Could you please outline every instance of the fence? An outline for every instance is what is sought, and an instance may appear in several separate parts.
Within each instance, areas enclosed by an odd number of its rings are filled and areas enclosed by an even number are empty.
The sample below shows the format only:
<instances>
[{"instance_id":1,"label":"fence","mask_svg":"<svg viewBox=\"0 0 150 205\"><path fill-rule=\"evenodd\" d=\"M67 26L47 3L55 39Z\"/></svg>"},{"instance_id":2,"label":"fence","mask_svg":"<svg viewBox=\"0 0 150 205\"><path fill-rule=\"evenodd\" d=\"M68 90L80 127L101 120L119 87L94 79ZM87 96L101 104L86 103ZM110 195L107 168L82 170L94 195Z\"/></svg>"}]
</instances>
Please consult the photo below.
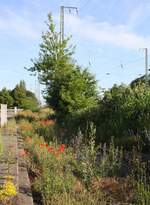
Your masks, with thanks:
<instances>
[{"instance_id":1,"label":"fence","mask_svg":"<svg viewBox=\"0 0 150 205\"><path fill-rule=\"evenodd\" d=\"M15 107L12 109L7 109L7 105L5 104L1 104L0 115L0 123L2 128L6 123L7 125L7 120L10 118L14 117L18 112L22 111L22 109L17 109L17 107Z\"/></svg>"}]
</instances>

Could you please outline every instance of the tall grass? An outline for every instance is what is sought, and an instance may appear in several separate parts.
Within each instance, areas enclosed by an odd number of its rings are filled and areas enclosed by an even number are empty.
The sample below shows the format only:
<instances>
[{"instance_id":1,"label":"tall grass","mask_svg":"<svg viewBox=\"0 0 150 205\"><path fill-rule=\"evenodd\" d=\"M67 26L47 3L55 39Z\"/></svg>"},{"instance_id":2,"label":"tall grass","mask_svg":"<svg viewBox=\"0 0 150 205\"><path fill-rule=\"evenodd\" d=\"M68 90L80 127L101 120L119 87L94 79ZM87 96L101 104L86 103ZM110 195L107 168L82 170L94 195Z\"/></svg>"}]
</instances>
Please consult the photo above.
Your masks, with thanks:
<instances>
[{"instance_id":1,"label":"tall grass","mask_svg":"<svg viewBox=\"0 0 150 205\"><path fill-rule=\"evenodd\" d=\"M25 151L22 155L26 155L29 169L32 174L31 179L32 186L36 192L38 192L42 199L44 205L107 205L117 204L138 205L150 205L150 188L149 184L150 180L148 170L148 166L142 159L141 149L138 147L131 152L127 152L121 148L117 147L114 142L114 139L110 137L109 143L102 143L97 146L96 143L96 129L93 123L88 126L88 136L84 136L82 132L78 132L78 135L73 138L71 144L66 145L63 152L59 153L60 149L59 140L51 141L50 133L52 135L54 134L50 130L55 128L51 126L51 121L44 120L37 122L30 122L27 120L21 120L19 124L19 129L25 140Z\"/></svg>"}]
</instances>

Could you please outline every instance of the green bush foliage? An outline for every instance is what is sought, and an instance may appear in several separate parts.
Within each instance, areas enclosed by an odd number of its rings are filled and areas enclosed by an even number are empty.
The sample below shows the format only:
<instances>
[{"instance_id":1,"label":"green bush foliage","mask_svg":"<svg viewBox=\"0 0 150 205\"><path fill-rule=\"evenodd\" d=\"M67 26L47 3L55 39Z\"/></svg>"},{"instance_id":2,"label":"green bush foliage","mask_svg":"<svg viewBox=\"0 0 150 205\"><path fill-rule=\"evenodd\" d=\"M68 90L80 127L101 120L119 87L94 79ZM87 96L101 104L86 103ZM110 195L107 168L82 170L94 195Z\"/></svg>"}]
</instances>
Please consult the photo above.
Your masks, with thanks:
<instances>
[{"instance_id":1,"label":"green bush foliage","mask_svg":"<svg viewBox=\"0 0 150 205\"><path fill-rule=\"evenodd\" d=\"M22 120L19 125L25 141L25 149L20 156L26 157L29 172L31 180L32 187L42 198L43 205L57 205L62 204L66 205L79 204L79 205L86 204L92 205L120 204L149 205L149 201L150 195L148 181L149 183L148 165L142 161L142 157L138 150L135 149L131 152L124 152L114 144L114 140L112 137L110 143L101 144L97 147L95 139L96 128L93 124L89 124L89 141L86 140L81 130L72 143L72 146L69 145L59 144L55 137L53 137L53 141L48 140L48 144L44 139L45 132L41 133L42 136L37 135L37 127L36 122L29 123L29 121ZM54 123L52 120L39 120L40 125L37 126L50 126ZM28 133L29 129L32 133ZM122 172L125 167L124 174Z\"/></svg>"},{"instance_id":2,"label":"green bush foliage","mask_svg":"<svg viewBox=\"0 0 150 205\"><path fill-rule=\"evenodd\" d=\"M39 106L39 103L34 93L31 92L26 89L26 86L24 81L20 81L20 83L16 85L16 87L12 90L8 90L5 88L3 88L0 92L0 103L3 104L8 104L6 105L10 108L15 106L19 108L34 110L37 110Z\"/></svg>"},{"instance_id":3,"label":"green bush foliage","mask_svg":"<svg viewBox=\"0 0 150 205\"><path fill-rule=\"evenodd\" d=\"M96 141L97 143L109 141L111 140L111 136L114 136L114 141L118 142L121 146L121 143L127 147L130 147L130 145L137 145L137 142L143 141L142 144L149 144L150 117L150 88L146 87L143 83L131 89L129 86L115 86L110 90L105 92L97 107L80 112L76 112L66 118L64 129L66 129L66 137L71 137L76 136L79 129L80 129L84 136L88 137L89 133L89 125L92 121L96 127ZM126 142L127 144L123 143Z\"/></svg>"},{"instance_id":4,"label":"green bush foliage","mask_svg":"<svg viewBox=\"0 0 150 205\"><path fill-rule=\"evenodd\" d=\"M14 106L16 106L20 108L26 109L35 110L39 107L39 103L35 95L35 94L30 91L29 92L26 88L26 85L24 81L20 81L20 83L16 85L16 87L12 90L11 94L14 100Z\"/></svg>"},{"instance_id":5,"label":"green bush foliage","mask_svg":"<svg viewBox=\"0 0 150 205\"><path fill-rule=\"evenodd\" d=\"M7 104L9 108L10 107L13 106L14 102L14 100L11 95L11 91L10 91L5 88L3 88L0 92L0 103L3 104Z\"/></svg>"}]
</instances>

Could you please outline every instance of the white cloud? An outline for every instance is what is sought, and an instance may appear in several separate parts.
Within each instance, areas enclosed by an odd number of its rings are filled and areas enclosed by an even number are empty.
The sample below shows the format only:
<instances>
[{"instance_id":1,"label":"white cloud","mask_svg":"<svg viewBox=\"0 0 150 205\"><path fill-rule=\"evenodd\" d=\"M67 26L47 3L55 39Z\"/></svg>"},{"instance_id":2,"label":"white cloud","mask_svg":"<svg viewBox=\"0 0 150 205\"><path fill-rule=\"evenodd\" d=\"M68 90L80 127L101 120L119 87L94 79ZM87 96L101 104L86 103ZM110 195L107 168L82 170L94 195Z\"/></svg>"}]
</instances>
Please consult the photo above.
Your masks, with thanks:
<instances>
[{"instance_id":1,"label":"white cloud","mask_svg":"<svg viewBox=\"0 0 150 205\"><path fill-rule=\"evenodd\" d=\"M96 21L93 17L82 17L70 15L65 15L65 29L75 36L77 36L81 41L94 42L100 45L103 44L107 44L132 49L137 49L143 47L149 47L150 43L150 36L146 37L142 36L133 31L141 17L143 8L142 4L135 8L133 13L130 17L127 24L119 25L113 25L107 22L100 22ZM38 39L41 35L42 30L45 28L44 23L33 18L33 16L25 10L23 10L20 12L13 11L7 8L0 9L0 31L5 34L18 37L32 39L30 40ZM59 26L58 16L54 15L54 19Z\"/></svg>"},{"instance_id":2,"label":"white cloud","mask_svg":"<svg viewBox=\"0 0 150 205\"><path fill-rule=\"evenodd\" d=\"M38 25L30 17L27 12L23 11L20 14L13 11L9 9L3 9L2 11L1 9L0 20L0 31L10 36L13 36L31 39L31 40L36 39L39 37L40 29Z\"/></svg>"},{"instance_id":3,"label":"white cloud","mask_svg":"<svg viewBox=\"0 0 150 205\"><path fill-rule=\"evenodd\" d=\"M67 18L65 19L66 23L67 30L77 36L82 40L86 40L93 41L99 44L110 44L116 46L118 46L131 49L137 49L143 47L149 47L150 43L150 36L146 37L141 36L131 30L129 25L112 25L106 22L98 22L92 18L91 17L81 18L76 16L72 16L70 15L65 17Z\"/></svg>"}]
</instances>

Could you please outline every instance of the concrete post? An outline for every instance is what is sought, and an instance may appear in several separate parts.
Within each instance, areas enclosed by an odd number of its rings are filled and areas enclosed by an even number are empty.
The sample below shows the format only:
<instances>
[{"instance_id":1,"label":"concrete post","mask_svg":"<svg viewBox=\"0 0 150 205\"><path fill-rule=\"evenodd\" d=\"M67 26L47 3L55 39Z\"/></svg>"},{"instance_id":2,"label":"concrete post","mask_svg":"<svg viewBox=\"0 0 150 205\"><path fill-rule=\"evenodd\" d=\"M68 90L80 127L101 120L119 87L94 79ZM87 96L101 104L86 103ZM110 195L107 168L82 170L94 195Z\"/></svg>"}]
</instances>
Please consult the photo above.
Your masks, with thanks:
<instances>
[{"instance_id":1,"label":"concrete post","mask_svg":"<svg viewBox=\"0 0 150 205\"><path fill-rule=\"evenodd\" d=\"M7 125L7 105L5 104L1 104L1 127L3 127L6 123Z\"/></svg>"},{"instance_id":2,"label":"concrete post","mask_svg":"<svg viewBox=\"0 0 150 205\"><path fill-rule=\"evenodd\" d=\"M17 107L14 107L14 114L17 115L18 109L17 111Z\"/></svg>"}]
</instances>

